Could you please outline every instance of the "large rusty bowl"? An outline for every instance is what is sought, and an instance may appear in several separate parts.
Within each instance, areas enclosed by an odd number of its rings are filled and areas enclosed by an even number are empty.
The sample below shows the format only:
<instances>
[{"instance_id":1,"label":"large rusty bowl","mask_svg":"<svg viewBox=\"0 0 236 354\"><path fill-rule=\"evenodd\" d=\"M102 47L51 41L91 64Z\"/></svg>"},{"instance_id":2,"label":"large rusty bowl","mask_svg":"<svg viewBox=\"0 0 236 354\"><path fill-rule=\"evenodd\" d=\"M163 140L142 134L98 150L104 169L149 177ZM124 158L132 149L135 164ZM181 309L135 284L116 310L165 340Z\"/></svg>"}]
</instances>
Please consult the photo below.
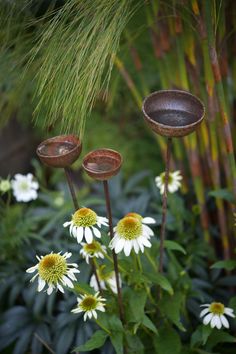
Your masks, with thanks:
<instances>
[{"instance_id":1,"label":"large rusty bowl","mask_svg":"<svg viewBox=\"0 0 236 354\"><path fill-rule=\"evenodd\" d=\"M145 120L149 126L155 133L168 137L181 137L189 134L196 130L204 118L205 110L203 103L196 97L188 92L179 90L160 90L162 91L157 91L151 94L144 100L142 108Z\"/></svg>"}]
</instances>

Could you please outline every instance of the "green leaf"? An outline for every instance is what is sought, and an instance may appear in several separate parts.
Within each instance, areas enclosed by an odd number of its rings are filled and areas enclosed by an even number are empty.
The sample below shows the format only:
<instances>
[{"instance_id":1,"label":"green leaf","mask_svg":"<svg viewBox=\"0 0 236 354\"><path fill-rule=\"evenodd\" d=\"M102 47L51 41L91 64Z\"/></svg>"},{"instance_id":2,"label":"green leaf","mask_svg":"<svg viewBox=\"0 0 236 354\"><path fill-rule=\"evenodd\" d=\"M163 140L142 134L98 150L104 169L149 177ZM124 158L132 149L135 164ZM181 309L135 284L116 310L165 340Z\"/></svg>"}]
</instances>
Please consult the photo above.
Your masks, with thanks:
<instances>
[{"instance_id":1,"label":"green leaf","mask_svg":"<svg viewBox=\"0 0 236 354\"><path fill-rule=\"evenodd\" d=\"M236 343L236 338L228 333L223 331L220 331L216 329L214 329L211 334L207 342L207 350L211 350L213 348L219 343L226 343L224 342L231 343Z\"/></svg>"},{"instance_id":2,"label":"green leaf","mask_svg":"<svg viewBox=\"0 0 236 354\"><path fill-rule=\"evenodd\" d=\"M156 350L155 354L180 354L181 348L181 342L179 336L175 330L171 327L164 327L159 330L159 336L155 336L154 339L154 346Z\"/></svg>"},{"instance_id":3,"label":"green leaf","mask_svg":"<svg viewBox=\"0 0 236 354\"><path fill-rule=\"evenodd\" d=\"M191 340L191 348L196 347L197 347L200 345L205 345L212 331L212 329L210 326L200 325L192 335Z\"/></svg>"},{"instance_id":4,"label":"green leaf","mask_svg":"<svg viewBox=\"0 0 236 354\"><path fill-rule=\"evenodd\" d=\"M125 310L127 321L130 322L141 322L143 318L144 314L144 309L146 302L147 294L145 290L134 290L130 288L127 288L124 293L124 300L126 303L126 312Z\"/></svg>"},{"instance_id":5,"label":"green leaf","mask_svg":"<svg viewBox=\"0 0 236 354\"><path fill-rule=\"evenodd\" d=\"M137 335L132 335L128 332L126 332L125 337L126 337L126 341L128 345L128 353L139 354L143 354L144 352L144 346L140 339Z\"/></svg>"},{"instance_id":6,"label":"green leaf","mask_svg":"<svg viewBox=\"0 0 236 354\"><path fill-rule=\"evenodd\" d=\"M74 287L73 291L77 294L94 294L94 289L93 289L86 283L79 282L75 282L74 285Z\"/></svg>"},{"instance_id":7,"label":"green leaf","mask_svg":"<svg viewBox=\"0 0 236 354\"><path fill-rule=\"evenodd\" d=\"M164 241L164 243L165 248L166 248L170 250L173 250L178 251L184 254L186 254L186 251L185 250L181 245L174 241L168 240Z\"/></svg>"},{"instance_id":8,"label":"green leaf","mask_svg":"<svg viewBox=\"0 0 236 354\"><path fill-rule=\"evenodd\" d=\"M185 329L180 321L180 313L185 297L182 293L178 292L175 293L175 294L171 296L167 294L161 299L160 304L160 308L163 314L166 315L169 320L177 326L180 330L185 331Z\"/></svg>"},{"instance_id":9,"label":"green leaf","mask_svg":"<svg viewBox=\"0 0 236 354\"><path fill-rule=\"evenodd\" d=\"M212 268L221 269L225 269L230 271L236 268L236 260L227 260L223 261L219 261L215 263L210 267Z\"/></svg>"},{"instance_id":10,"label":"green leaf","mask_svg":"<svg viewBox=\"0 0 236 354\"><path fill-rule=\"evenodd\" d=\"M155 284L159 285L162 289L166 291L171 295L173 295L174 292L172 287L169 281L166 277L161 274L157 273L153 273L149 272L150 273L145 273L145 277L150 281Z\"/></svg>"},{"instance_id":11,"label":"green leaf","mask_svg":"<svg viewBox=\"0 0 236 354\"><path fill-rule=\"evenodd\" d=\"M89 351L94 349L99 348L104 344L108 336L108 335L105 331L101 330L97 330L92 336L84 345L81 345L73 350L74 352L79 351Z\"/></svg>"},{"instance_id":12,"label":"green leaf","mask_svg":"<svg viewBox=\"0 0 236 354\"><path fill-rule=\"evenodd\" d=\"M145 327L149 329L156 334L158 333L157 329L156 327L150 319L145 314L142 321L142 323Z\"/></svg>"},{"instance_id":13,"label":"green leaf","mask_svg":"<svg viewBox=\"0 0 236 354\"><path fill-rule=\"evenodd\" d=\"M118 331L123 332L123 326L121 321L117 316L113 315L111 315L110 317L109 315L108 321L108 325L110 330L113 331Z\"/></svg>"},{"instance_id":14,"label":"green leaf","mask_svg":"<svg viewBox=\"0 0 236 354\"><path fill-rule=\"evenodd\" d=\"M119 331L117 332L112 333L110 337L111 341L112 344L117 354L123 354L123 333Z\"/></svg>"},{"instance_id":15,"label":"green leaf","mask_svg":"<svg viewBox=\"0 0 236 354\"><path fill-rule=\"evenodd\" d=\"M207 194L210 196L214 196L212 197L223 199L234 203L235 201L235 199L232 192L228 189L216 189L218 190L211 191Z\"/></svg>"}]
</instances>

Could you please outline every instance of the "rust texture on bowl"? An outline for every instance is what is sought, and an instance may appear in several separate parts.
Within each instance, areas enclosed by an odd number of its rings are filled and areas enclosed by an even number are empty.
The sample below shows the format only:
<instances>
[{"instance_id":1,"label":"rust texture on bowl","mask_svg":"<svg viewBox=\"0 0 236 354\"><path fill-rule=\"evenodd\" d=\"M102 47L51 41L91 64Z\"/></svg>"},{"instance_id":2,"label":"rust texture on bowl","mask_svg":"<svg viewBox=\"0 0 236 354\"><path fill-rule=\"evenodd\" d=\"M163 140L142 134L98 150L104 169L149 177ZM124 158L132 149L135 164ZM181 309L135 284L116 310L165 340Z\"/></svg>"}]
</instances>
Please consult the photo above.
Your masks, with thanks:
<instances>
[{"instance_id":1,"label":"rust texture on bowl","mask_svg":"<svg viewBox=\"0 0 236 354\"><path fill-rule=\"evenodd\" d=\"M83 167L89 176L97 180L101 180L102 181L107 180L114 176L119 172L122 162L122 158L121 154L114 150L110 149L102 148L103 149L98 149L91 152L86 155L83 160Z\"/></svg>"},{"instance_id":2,"label":"rust texture on bowl","mask_svg":"<svg viewBox=\"0 0 236 354\"><path fill-rule=\"evenodd\" d=\"M38 147L36 152L41 161L45 164L51 167L64 168L69 166L78 159L80 155L82 147L82 143L76 136L72 135L61 135L46 140L41 143Z\"/></svg>"},{"instance_id":3,"label":"rust texture on bowl","mask_svg":"<svg viewBox=\"0 0 236 354\"><path fill-rule=\"evenodd\" d=\"M157 91L151 94L144 100L142 109L145 120L150 127L155 133L168 137L181 137L189 134L195 131L204 118L205 110L203 103L199 99L188 92L180 90L160 90L162 91Z\"/></svg>"}]
</instances>

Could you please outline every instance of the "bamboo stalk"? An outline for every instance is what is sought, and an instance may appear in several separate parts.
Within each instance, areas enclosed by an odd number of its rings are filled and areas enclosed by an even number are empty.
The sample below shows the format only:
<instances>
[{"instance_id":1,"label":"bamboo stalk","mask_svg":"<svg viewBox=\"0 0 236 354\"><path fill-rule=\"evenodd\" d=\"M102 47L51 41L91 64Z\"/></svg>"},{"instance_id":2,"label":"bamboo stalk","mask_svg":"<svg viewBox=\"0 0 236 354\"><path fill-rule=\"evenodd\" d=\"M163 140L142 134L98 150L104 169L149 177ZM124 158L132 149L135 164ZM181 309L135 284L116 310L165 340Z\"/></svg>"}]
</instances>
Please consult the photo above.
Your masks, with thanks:
<instances>
[{"instance_id":1,"label":"bamboo stalk","mask_svg":"<svg viewBox=\"0 0 236 354\"><path fill-rule=\"evenodd\" d=\"M221 73L219 63L218 56L216 48L216 40L212 23L212 2L208 0L204 1L205 18L207 26L208 47L211 63L212 69L215 81L215 86L218 99L219 107L222 123L224 135L225 145L226 143L227 154L233 186L233 192L236 199L236 167L233 146L231 131L227 109L227 107ZM235 204L234 209L235 211Z\"/></svg>"}]
</instances>

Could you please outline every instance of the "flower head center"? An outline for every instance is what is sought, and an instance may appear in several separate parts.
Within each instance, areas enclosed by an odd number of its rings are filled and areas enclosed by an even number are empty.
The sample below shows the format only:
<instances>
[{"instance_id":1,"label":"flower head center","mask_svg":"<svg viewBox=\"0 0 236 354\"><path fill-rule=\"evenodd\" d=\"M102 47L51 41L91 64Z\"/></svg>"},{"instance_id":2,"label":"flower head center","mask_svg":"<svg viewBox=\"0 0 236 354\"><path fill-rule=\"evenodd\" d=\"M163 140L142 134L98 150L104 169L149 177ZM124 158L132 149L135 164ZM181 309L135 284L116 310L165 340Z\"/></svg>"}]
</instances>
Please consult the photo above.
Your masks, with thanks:
<instances>
[{"instance_id":1,"label":"flower head center","mask_svg":"<svg viewBox=\"0 0 236 354\"><path fill-rule=\"evenodd\" d=\"M29 185L26 181L22 181L19 186L22 191L28 191L29 189Z\"/></svg>"},{"instance_id":2,"label":"flower head center","mask_svg":"<svg viewBox=\"0 0 236 354\"><path fill-rule=\"evenodd\" d=\"M173 178L172 173L169 173L168 180L168 185L173 183ZM160 177L161 179L162 184L164 185L165 183L165 172L161 173Z\"/></svg>"},{"instance_id":3,"label":"flower head center","mask_svg":"<svg viewBox=\"0 0 236 354\"><path fill-rule=\"evenodd\" d=\"M90 295L87 296L81 301L80 306L83 311L90 311L94 309L96 309L97 305L97 300L94 296Z\"/></svg>"},{"instance_id":4,"label":"flower head center","mask_svg":"<svg viewBox=\"0 0 236 354\"><path fill-rule=\"evenodd\" d=\"M225 314L224 313L224 305L221 303L213 302L210 306L209 311L214 314L221 315Z\"/></svg>"},{"instance_id":5,"label":"flower head center","mask_svg":"<svg viewBox=\"0 0 236 354\"><path fill-rule=\"evenodd\" d=\"M85 227L87 227L95 225L97 221L97 214L92 210L88 208L80 208L73 214L72 219L74 225L80 227L80 226Z\"/></svg>"},{"instance_id":6,"label":"flower head center","mask_svg":"<svg viewBox=\"0 0 236 354\"><path fill-rule=\"evenodd\" d=\"M59 282L66 273L67 269L67 264L65 258L59 254L50 254L45 256L40 260L38 269L39 275L43 280L49 283L55 284Z\"/></svg>"},{"instance_id":7,"label":"flower head center","mask_svg":"<svg viewBox=\"0 0 236 354\"><path fill-rule=\"evenodd\" d=\"M142 233L142 225L141 221L134 217L130 216L126 216L118 222L117 227L117 232L121 238L122 237L126 239L126 240L130 240L138 238Z\"/></svg>"},{"instance_id":8,"label":"flower head center","mask_svg":"<svg viewBox=\"0 0 236 354\"><path fill-rule=\"evenodd\" d=\"M93 242L89 244L85 244L83 247L86 252L92 255L97 252L101 251L101 247L99 243L95 241L93 241Z\"/></svg>"},{"instance_id":9,"label":"flower head center","mask_svg":"<svg viewBox=\"0 0 236 354\"><path fill-rule=\"evenodd\" d=\"M127 214L126 213L125 217L132 217L138 219L140 221L142 221L143 217L139 214L137 213L131 212Z\"/></svg>"}]
</instances>

